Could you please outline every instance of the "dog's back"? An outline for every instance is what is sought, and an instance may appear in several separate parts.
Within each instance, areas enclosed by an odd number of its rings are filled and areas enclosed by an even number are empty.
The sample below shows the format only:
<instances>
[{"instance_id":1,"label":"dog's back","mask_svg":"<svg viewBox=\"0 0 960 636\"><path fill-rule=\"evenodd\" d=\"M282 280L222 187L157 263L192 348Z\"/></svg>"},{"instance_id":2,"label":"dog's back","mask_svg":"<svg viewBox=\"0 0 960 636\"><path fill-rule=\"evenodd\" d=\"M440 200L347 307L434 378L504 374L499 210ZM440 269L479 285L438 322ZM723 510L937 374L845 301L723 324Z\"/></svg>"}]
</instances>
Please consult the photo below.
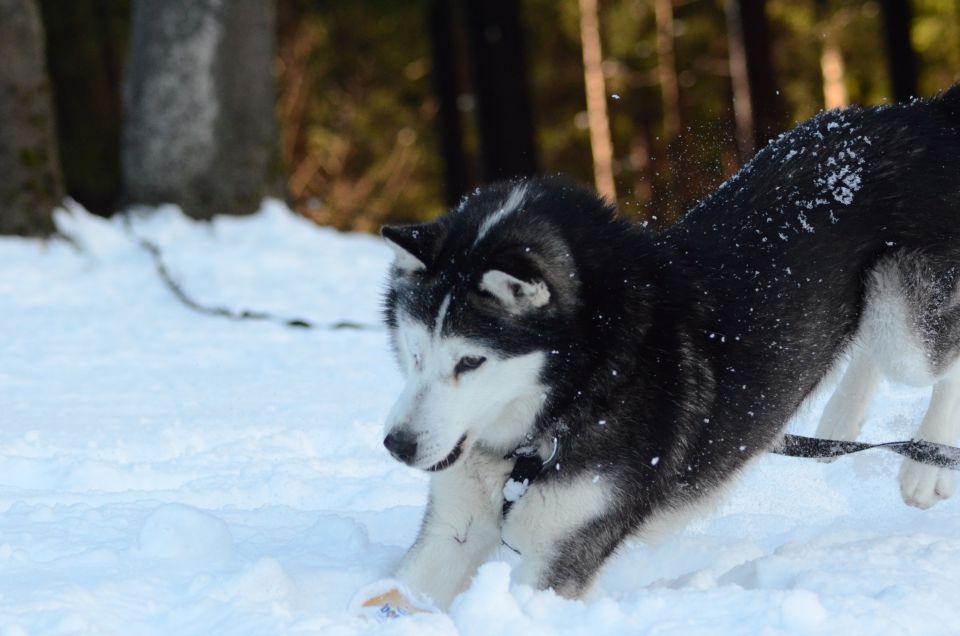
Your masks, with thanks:
<instances>
[{"instance_id":1,"label":"dog's back","mask_svg":"<svg viewBox=\"0 0 960 636\"><path fill-rule=\"evenodd\" d=\"M950 422L958 422L960 391L950 380L960 341L957 301L960 255L960 91L959 85L935 100L868 109L825 112L770 143L744 170L668 232L668 242L682 246L695 274L707 278L714 303L713 323L719 336L709 342L718 361L718 382L730 397L726 409L732 435L751 418L762 423L753 428L753 442L778 435L779 427L763 425L786 421L846 350L855 352L851 371L825 413L820 434L840 439L854 439L863 419L866 401L881 375L915 384L937 385L934 404L919 437L951 444L958 433ZM907 502L924 507L952 493L951 471L931 469L936 474L901 477Z\"/></svg>"}]
</instances>

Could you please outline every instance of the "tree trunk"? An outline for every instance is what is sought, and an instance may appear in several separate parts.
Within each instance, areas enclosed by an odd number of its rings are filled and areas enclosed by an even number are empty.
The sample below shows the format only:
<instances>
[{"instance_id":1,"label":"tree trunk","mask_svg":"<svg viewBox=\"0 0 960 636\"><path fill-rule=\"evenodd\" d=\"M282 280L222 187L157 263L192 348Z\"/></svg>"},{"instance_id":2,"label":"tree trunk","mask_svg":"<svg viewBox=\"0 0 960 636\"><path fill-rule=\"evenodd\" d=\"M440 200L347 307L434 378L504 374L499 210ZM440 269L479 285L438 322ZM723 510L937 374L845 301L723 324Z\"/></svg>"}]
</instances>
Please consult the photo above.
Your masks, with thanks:
<instances>
[{"instance_id":1,"label":"tree trunk","mask_svg":"<svg viewBox=\"0 0 960 636\"><path fill-rule=\"evenodd\" d=\"M896 101L908 101L917 94L917 63L914 51L910 40L911 12L908 0L881 0L885 37L893 96Z\"/></svg>"},{"instance_id":2,"label":"tree trunk","mask_svg":"<svg viewBox=\"0 0 960 636\"><path fill-rule=\"evenodd\" d=\"M207 219L217 214L244 214L256 211L263 197L282 193L277 128L274 117L275 91L272 75L275 13L274 4L263 0L134 0L127 83L125 89L126 116L122 154L125 197L128 203L157 204L167 202L179 204L191 217Z\"/></svg>"},{"instance_id":3,"label":"tree trunk","mask_svg":"<svg viewBox=\"0 0 960 636\"><path fill-rule=\"evenodd\" d=\"M108 217L117 210L121 189L120 141L122 113L121 78L129 30L129 4L115 0L98 0L79 2L63 2L59 0L40 0L48 52L47 61L54 94L59 152L65 189L70 196L94 213Z\"/></svg>"},{"instance_id":4,"label":"tree trunk","mask_svg":"<svg viewBox=\"0 0 960 636\"><path fill-rule=\"evenodd\" d=\"M428 24L431 46L433 86L438 100L438 120L442 155L444 166L444 189L446 204L452 208L470 188L461 118L457 103L461 85L458 70L459 53L454 36L454 29L449 0L432 0L428 10Z\"/></svg>"},{"instance_id":5,"label":"tree trunk","mask_svg":"<svg viewBox=\"0 0 960 636\"><path fill-rule=\"evenodd\" d=\"M602 68L602 57L597 0L580 0L580 19L582 50L588 119L593 160L596 190L611 203L615 203L617 199L613 171L613 150L607 108L605 83Z\"/></svg>"},{"instance_id":6,"label":"tree trunk","mask_svg":"<svg viewBox=\"0 0 960 636\"><path fill-rule=\"evenodd\" d=\"M38 9L34 0L0 0L0 132L0 215L0 234L47 235L53 232L52 210L64 199L55 136L55 124L50 88L44 61L44 37Z\"/></svg>"},{"instance_id":7,"label":"tree trunk","mask_svg":"<svg viewBox=\"0 0 960 636\"><path fill-rule=\"evenodd\" d=\"M471 42L474 83L476 90L481 159L482 178L487 182L536 173L537 167L532 110L523 51L523 34L517 0L466 0L467 28Z\"/></svg>"},{"instance_id":8,"label":"tree trunk","mask_svg":"<svg viewBox=\"0 0 960 636\"><path fill-rule=\"evenodd\" d=\"M728 43L738 147L741 161L745 161L766 144L769 138L783 129L786 121L786 108L777 88L773 69L769 28L765 13L765 0L730 0L727 6Z\"/></svg>"}]
</instances>

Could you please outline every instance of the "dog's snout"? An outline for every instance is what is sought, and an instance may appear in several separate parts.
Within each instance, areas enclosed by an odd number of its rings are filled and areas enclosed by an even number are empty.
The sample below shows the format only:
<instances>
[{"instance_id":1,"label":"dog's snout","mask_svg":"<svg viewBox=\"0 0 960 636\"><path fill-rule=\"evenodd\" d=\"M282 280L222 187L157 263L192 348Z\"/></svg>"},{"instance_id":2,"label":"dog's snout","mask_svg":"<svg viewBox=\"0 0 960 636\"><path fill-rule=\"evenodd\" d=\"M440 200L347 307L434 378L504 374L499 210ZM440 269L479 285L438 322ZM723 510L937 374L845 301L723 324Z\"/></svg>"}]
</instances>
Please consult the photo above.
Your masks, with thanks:
<instances>
[{"instance_id":1,"label":"dog's snout","mask_svg":"<svg viewBox=\"0 0 960 636\"><path fill-rule=\"evenodd\" d=\"M384 440L384 445L393 457L401 462L408 463L416 456L417 446L416 437L412 434L400 431L389 433Z\"/></svg>"}]
</instances>

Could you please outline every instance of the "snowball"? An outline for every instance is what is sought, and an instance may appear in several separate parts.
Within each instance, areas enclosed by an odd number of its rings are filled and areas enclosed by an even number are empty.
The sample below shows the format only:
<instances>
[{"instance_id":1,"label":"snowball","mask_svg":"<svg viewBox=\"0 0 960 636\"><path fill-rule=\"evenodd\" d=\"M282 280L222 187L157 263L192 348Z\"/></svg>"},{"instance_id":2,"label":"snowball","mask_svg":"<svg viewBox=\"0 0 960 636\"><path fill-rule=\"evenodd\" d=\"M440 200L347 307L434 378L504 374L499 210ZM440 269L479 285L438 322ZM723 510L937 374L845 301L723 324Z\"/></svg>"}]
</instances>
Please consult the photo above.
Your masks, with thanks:
<instances>
[{"instance_id":1,"label":"snowball","mask_svg":"<svg viewBox=\"0 0 960 636\"><path fill-rule=\"evenodd\" d=\"M503 488L503 498L509 502L516 502L524 495L529 485L529 479L524 479L521 483L513 479L508 479Z\"/></svg>"},{"instance_id":2,"label":"snowball","mask_svg":"<svg viewBox=\"0 0 960 636\"><path fill-rule=\"evenodd\" d=\"M792 590L785 596L781 610L784 621L788 626L800 628L806 630L813 629L821 625L828 617L827 611L821 603L817 594L808 590Z\"/></svg>"},{"instance_id":3,"label":"snowball","mask_svg":"<svg viewBox=\"0 0 960 636\"><path fill-rule=\"evenodd\" d=\"M365 526L351 519L336 515L321 515L308 531L308 535L312 537L317 543L318 552L333 558L342 558L344 554L353 554L366 552L369 548L369 537Z\"/></svg>"},{"instance_id":4,"label":"snowball","mask_svg":"<svg viewBox=\"0 0 960 636\"><path fill-rule=\"evenodd\" d=\"M241 598L254 602L284 601L292 597L296 591L296 586L292 579L288 576L278 561L271 558L262 558L254 566L241 575L229 586L232 598Z\"/></svg>"}]
</instances>

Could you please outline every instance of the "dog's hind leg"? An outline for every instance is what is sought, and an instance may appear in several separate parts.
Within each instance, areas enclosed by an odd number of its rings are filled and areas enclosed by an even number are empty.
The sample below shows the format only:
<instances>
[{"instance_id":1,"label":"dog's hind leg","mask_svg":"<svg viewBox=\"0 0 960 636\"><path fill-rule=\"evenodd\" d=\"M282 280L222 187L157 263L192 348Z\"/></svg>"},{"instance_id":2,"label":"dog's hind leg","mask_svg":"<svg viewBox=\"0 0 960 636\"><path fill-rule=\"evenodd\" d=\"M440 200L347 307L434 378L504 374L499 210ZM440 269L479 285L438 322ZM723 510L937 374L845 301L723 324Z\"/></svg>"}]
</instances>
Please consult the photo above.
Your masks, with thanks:
<instances>
[{"instance_id":1,"label":"dog's hind leg","mask_svg":"<svg viewBox=\"0 0 960 636\"><path fill-rule=\"evenodd\" d=\"M949 445L955 443L960 430L960 366L957 359L960 348L960 270L955 253L944 251L938 255L913 252L900 253L877 265L868 283L864 313L861 322L861 336L886 376L896 381L915 386L934 385L930 405L914 438ZM900 472L901 493L906 504L926 509L953 494L954 477L950 469L927 465L906 458Z\"/></svg>"},{"instance_id":2,"label":"dog's hind leg","mask_svg":"<svg viewBox=\"0 0 960 636\"><path fill-rule=\"evenodd\" d=\"M501 490L510 469L509 464L498 457L488 456L478 449L474 449L463 461L432 477L429 504L417 539L403 559L396 576L415 591L428 597L441 609L447 609L454 597L466 587L476 570L500 543L499 515L502 502Z\"/></svg>"},{"instance_id":3,"label":"dog's hind leg","mask_svg":"<svg viewBox=\"0 0 960 636\"><path fill-rule=\"evenodd\" d=\"M851 359L842 379L825 407L816 432L817 437L836 440L849 441L855 440L859 434L863 424L869 402L881 377L881 370L871 358L870 352L855 342L851 350Z\"/></svg>"},{"instance_id":4,"label":"dog's hind leg","mask_svg":"<svg viewBox=\"0 0 960 636\"><path fill-rule=\"evenodd\" d=\"M958 368L935 384L929 408L914 438L949 445L955 444L960 433L960 368ZM937 467L919 463L911 459L906 459L901 467L900 476L901 493L905 503L922 509L926 509L953 495L955 488L953 471L948 468Z\"/></svg>"}]
</instances>

